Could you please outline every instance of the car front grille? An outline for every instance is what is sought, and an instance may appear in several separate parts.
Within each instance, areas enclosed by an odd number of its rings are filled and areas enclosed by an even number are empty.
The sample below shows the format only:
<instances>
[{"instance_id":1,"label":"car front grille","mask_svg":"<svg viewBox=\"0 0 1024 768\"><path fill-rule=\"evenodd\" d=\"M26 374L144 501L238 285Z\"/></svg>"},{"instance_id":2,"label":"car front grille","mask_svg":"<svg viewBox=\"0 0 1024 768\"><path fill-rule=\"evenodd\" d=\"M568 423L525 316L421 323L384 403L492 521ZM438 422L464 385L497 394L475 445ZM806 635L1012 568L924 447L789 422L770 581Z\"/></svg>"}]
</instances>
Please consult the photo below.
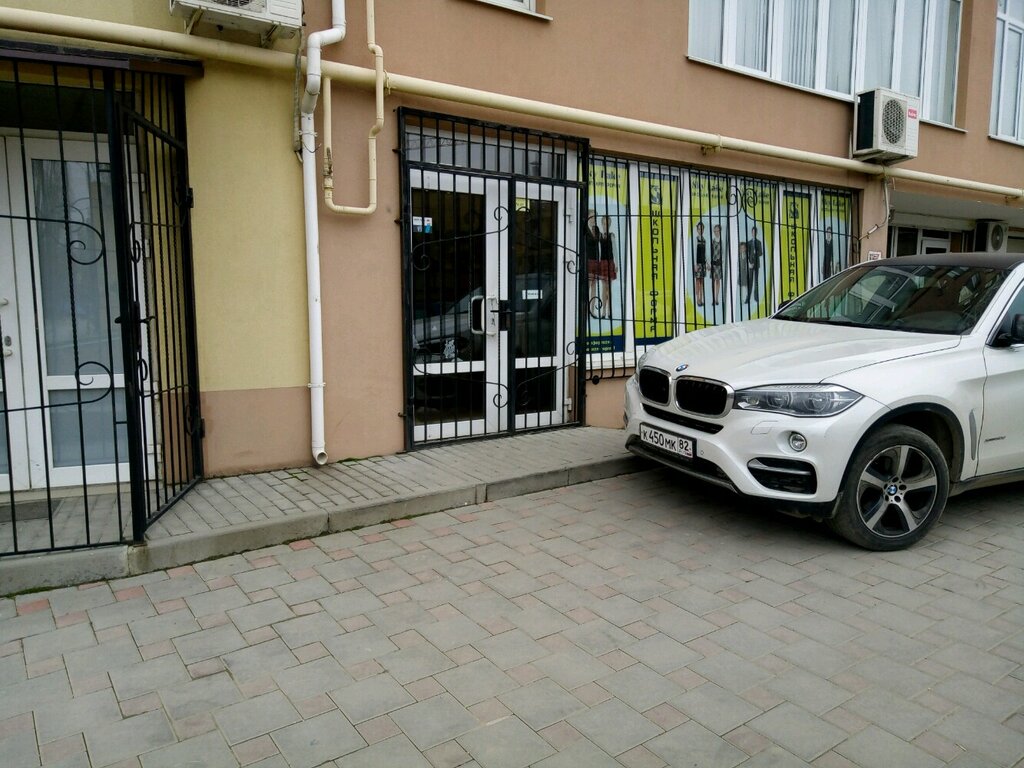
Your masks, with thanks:
<instances>
[{"instance_id":1,"label":"car front grille","mask_svg":"<svg viewBox=\"0 0 1024 768\"><path fill-rule=\"evenodd\" d=\"M676 382L676 405L682 410L687 412L710 416L722 416L728 409L729 393L725 386L719 383L698 378L682 377Z\"/></svg>"},{"instance_id":2,"label":"car front grille","mask_svg":"<svg viewBox=\"0 0 1024 768\"><path fill-rule=\"evenodd\" d=\"M722 430L723 425L706 422L672 412L667 410L644 404L643 407L645 412L654 417L710 434L715 434Z\"/></svg>"},{"instance_id":3,"label":"car front grille","mask_svg":"<svg viewBox=\"0 0 1024 768\"><path fill-rule=\"evenodd\" d=\"M670 393L670 380L668 374L663 371L651 368L644 368L639 372L638 381L640 391L645 399L662 404L668 404Z\"/></svg>"}]
</instances>

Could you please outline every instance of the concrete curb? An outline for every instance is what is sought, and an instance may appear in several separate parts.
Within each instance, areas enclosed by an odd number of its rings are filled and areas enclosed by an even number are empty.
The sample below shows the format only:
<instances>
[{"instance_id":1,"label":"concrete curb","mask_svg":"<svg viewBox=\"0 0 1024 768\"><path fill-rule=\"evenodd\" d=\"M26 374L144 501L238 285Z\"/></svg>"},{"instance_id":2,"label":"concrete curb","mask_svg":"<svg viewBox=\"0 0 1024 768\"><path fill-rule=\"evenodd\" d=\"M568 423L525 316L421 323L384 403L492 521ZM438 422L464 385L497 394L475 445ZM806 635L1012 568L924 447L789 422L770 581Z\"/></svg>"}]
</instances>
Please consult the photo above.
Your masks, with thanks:
<instances>
[{"instance_id":1,"label":"concrete curb","mask_svg":"<svg viewBox=\"0 0 1024 768\"><path fill-rule=\"evenodd\" d=\"M118 579L289 542L472 505L636 472L646 468L633 456L600 460L554 470L531 473L518 477L366 502L355 506L292 514L283 518L236 525L208 532L187 534L152 540L141 546L129 545L0 559L0 596L36 589L61 587L105 579Z\"/></svg>"}]
</instances>

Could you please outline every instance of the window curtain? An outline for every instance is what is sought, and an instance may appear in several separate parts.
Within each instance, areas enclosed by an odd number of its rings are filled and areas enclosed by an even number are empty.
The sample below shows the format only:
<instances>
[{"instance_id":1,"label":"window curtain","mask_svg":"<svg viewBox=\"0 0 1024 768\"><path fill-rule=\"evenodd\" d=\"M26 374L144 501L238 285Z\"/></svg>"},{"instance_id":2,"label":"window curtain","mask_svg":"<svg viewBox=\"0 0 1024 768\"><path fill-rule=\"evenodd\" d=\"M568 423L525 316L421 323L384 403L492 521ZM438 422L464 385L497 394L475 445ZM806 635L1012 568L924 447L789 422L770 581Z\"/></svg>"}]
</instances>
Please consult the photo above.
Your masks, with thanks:
<instances>
[{"instance_id":1,"label":"window curtain","mask_svg":"<svg viewBox=\"0 0 1024 768\"><path fill-rule=\"evenodd\" d=\"M762 72L767 72L767 43L769 27L769 0L742 0L736 4L736 61L737 65Z\"/></svg>"},{"instance_id":2,"label":"window curtain","mask_svg":"<svg viewBox=\"0 0 1024 768\"><path fill-rule=\"evenodd\" d=\"M902 93L917 96L922 96L921 83L922 59L924 54L925 0L904 0L901 22L902 30L902 49L899 79L896 90Z\"/></svg>"},{"instance_id":3,"label":"window curtain","mask_svg":"<svg viewBox=\"0 0 1024 768\"><path fill-rule=\"evenodd\" d=\"M814 87L815 83L818 4L817 0L786 0L784 14L782 78L787 82L807 87Z\"/></svg>"},{"instance_id":4,"label":"window curtain","mask_svg":"<svg viewBox=\"0 0 1024 768\"><path fill-rule=\"evenodd\" d=\"M960 0L933 0L937 5L934 17L934 26L929 47L931 62L928 73L930 98L926 110L926 118L948 124L953 124L954 120L956 77L959 48Z\"/></svg>"},{"instance_id":5,"label":"window curtain","mask_svg":"<svg viewBox=\"0 0 1024 768\"><path fill-rule=\"evenodd\" d=\"M693 57L715 62L722 63L722 41L724 0L691 0L690 4L688 46L688 54Z\"/></svg>"},{"instance_id":6,"label":"window curtain","mask_svg":"<svg viewBox=\"0 0 1024 768\"><path fill-rule=\"evenodd\" d=\"M856 4L847 0L830 3L828 22L828 40L825 87L829 90L844 93L850 93L852 89L852 68L853 60Z\"/></svg>"},{"instance_id":7,"label":"window curtain","mask_svg":"<svg viewBox=\"0 0 1024 768\"><path fill-rule=\"evenodd\" d=\"M1024 128L1021 124L1021 81L1024 76L1021 61L1024 38L1023 32L1006 24L1003 48L1003 63L1001 73L1001 91L999 99L1000 106L996 131L998 135L1024 139Z\"/></svg>"},{"instance_id":8,"label":"window curtain","mask_svg":"<svg viewBox=\"0 0 1024 768\"><path fill-rule=\"evenodd\" d=\"M867 30L864 55L864 73L861 87L866 90L878 87L892 88L893 45L895 30L895 0L868 0L867 19Z\"/></svg>"}]
</instances>

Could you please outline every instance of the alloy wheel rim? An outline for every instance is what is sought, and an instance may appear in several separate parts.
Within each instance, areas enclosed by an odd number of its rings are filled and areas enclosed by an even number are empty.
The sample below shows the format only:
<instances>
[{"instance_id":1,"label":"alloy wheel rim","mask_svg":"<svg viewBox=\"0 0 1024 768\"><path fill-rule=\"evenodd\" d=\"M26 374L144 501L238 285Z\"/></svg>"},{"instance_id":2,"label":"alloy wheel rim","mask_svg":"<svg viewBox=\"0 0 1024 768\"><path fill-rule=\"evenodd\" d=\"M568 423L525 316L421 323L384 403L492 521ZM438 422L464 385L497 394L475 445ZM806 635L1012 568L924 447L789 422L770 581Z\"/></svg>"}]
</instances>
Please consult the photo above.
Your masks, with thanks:
<instances>
[{"instance_id":1,"label":"alloy wheel rim","mask_svg":"<svg viewBox=\"0 0 1024 768\"><path fill-rule=\"evenodd\" d=\"M867 463L858 481L857 494L858 512L861 522L869 531L883 538L899 538L912 532L927 520L938 495L938 475L934 464L924 452L912 445L896 445L881 451Z\"/></svg>"}]
</instances>

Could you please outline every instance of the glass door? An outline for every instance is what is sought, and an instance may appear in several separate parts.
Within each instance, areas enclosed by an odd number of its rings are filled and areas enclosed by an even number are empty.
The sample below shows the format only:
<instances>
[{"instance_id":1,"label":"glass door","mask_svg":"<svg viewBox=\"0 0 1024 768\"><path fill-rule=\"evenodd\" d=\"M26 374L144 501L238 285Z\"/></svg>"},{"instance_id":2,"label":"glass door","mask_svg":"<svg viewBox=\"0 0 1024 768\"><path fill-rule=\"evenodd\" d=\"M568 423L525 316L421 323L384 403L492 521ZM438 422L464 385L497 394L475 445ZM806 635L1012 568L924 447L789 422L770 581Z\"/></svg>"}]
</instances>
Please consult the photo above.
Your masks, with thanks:
<instances>
[{"instance_id":1,"label":"glass door","mask_svg":"<svg viewBox=\"0 0 1024 768\"><path fill-rule=\"evenodd\" d=\"M410 171L412 215L410 273L407 289L410 297L412 377L413 440L417 443L489 434L506 428L508 393L507 375L500 363L507 334L501 327L501 302L508 297L504 279L507 248L508 210L501 202L507 197L508 182L467 175L414 169Z\"/></svg>"},{"instance_id":2,"label":"glass door","mask_svg":"<svg viewBox=\"0 0 1024 768\"><path fill-rule=\"evenodd\" d=\"M411 235L408 284L411 324L413 443L481 436L566 423L571 409L568 378L575 373L576 251L576 217L567 200L576 200L562 186L456 173L410 169Z\"/></svg>"},{"instance_id":3,"label":"glass door","mask_svg":"<svg viewBox=\"0 0 1024 768\"><path fill-rule=\"evenodd\" d=\"M5 173L0 186L0 506L9 502L2 495L14 490L22 490L28 487L28 470L25 425L23 406L24 400L20 355L19 306L13 255L13 220L8 179ZM0 137L0 167L6 167L6 139Z\"/></svg>"},{"instance_id":4,"label":"glass door","mask_svg":"<svg viewBox=\"0 0 1024 768\"><path fill-rule=\"evenodd\" d=\"M515 216L511 253L514 272L510 302L514 323L513 398L516 430L566 423L570 405L567 385L574 356L576 293L576 212L568 208L575 195L567 196L565 188L548 184L519 182L515 186Z\"/></svg>"},{"instance_id":5,"label":"glass door","mask_svg":"<svg viewBox=\"0 0 1024 768\"><path fill-rule=\"evenodd\" d=\"M9 478L15 488L106 483L128 476L124 389L117 269L114 245L113 192L105 142L6 138L3 158L11 225L0 256L1 287L9 294L4 321L5 380L12 470L27 463L27 475L20 468Z\"/></svg>"}]
</instances>

